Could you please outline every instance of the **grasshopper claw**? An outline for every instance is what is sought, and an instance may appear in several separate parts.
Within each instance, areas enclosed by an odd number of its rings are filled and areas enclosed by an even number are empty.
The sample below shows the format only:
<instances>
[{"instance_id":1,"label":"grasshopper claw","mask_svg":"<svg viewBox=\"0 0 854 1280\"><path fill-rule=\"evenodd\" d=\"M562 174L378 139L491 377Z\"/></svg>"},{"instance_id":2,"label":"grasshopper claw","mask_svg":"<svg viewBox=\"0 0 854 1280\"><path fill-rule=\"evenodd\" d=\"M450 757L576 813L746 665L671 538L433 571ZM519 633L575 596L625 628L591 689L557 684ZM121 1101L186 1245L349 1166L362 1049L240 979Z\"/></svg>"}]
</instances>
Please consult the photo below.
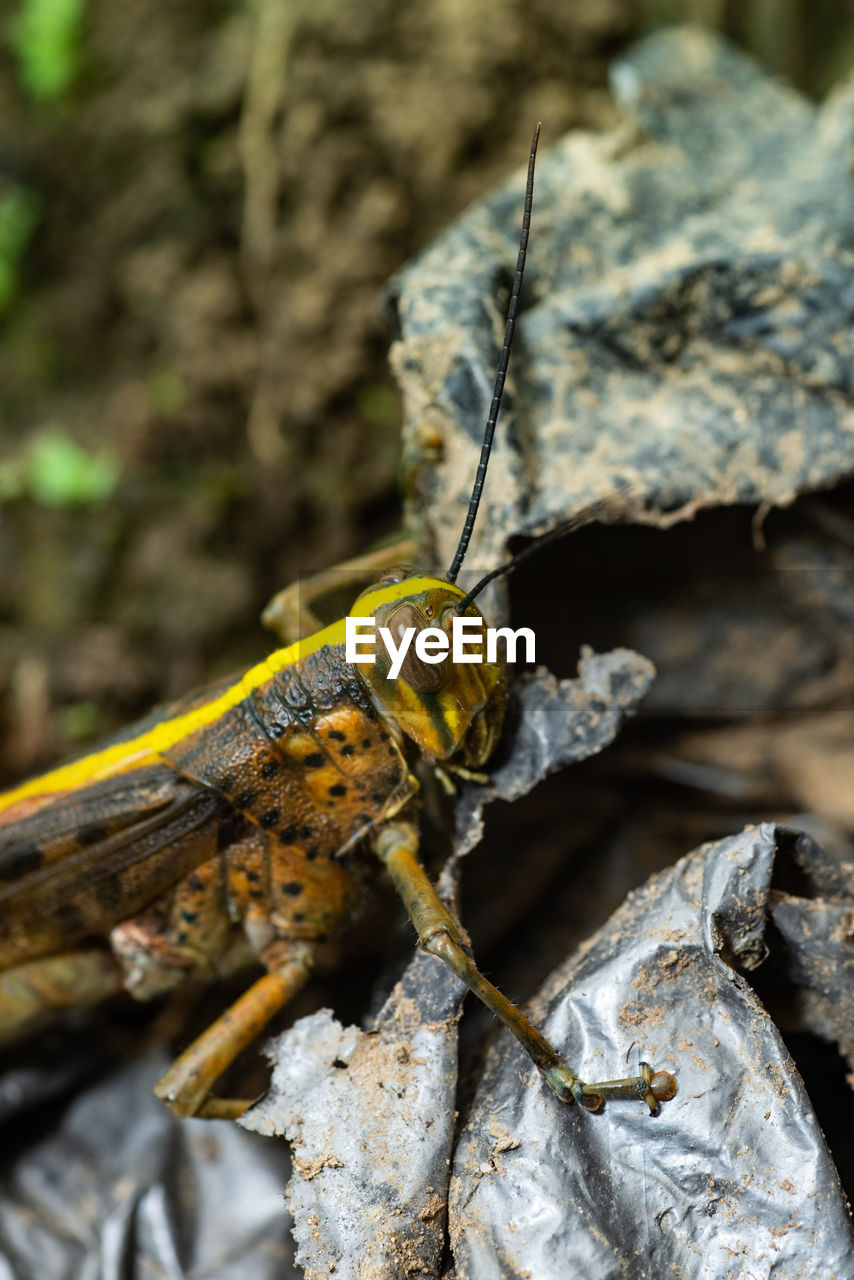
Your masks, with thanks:
<instances>
[{"instance_id":1,"label":"grasshopper claw","mask_svg":"<svg viewBox=\"0 0 854 1280\"><path fill-rule=\"evenodd\" d=\"M674 1076L666 1070L653 1073L649 1063L640 1063L640 1075L589 1084L579 1080L565 1063L559 1062L541 1070L548 1085L559 1099L569 1102L573 1101L588 1111L597 1112L607 1099L642 1100L648 1105L651 1114L657 1114L660 1102L669 1101L676 1095L677 1087Z\"/></svg>"}]
</instances>

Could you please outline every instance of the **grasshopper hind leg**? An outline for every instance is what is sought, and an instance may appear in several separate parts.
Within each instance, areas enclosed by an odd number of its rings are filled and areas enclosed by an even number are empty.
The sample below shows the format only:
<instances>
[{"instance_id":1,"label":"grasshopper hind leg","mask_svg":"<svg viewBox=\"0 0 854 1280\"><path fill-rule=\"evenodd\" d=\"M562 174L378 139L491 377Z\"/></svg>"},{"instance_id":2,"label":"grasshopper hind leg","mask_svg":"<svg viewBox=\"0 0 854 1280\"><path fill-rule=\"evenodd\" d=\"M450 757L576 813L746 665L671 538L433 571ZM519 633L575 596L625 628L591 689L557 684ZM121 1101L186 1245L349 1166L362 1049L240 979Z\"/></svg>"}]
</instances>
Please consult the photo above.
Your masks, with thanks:
<instances>
[{"instance_id":1,"label":"grasshopper hind leg","mask_svg":"<svg viewBox=\"0 0 854 1280\"><path fill-rule=\"evenodd\" d=\"M578 1078L555 1048L524 1014L482 975L464 947L460 927L439 898L417 859L417 835L411 824L397 823L384 828L376 838L377 855L386 866L416 928L420 947L445 962L511 1032L524 1048L556 1096L564 1101L574 1101L587 1110L596 1111L609 1099L637 1099L645 1102L653 1115L658 1111L660 1102L672 1100L676 1092L676 1081L669 1071L655 1072L644 1062L638 1076L587 1084Z\"/></svg>"},{"instance_id":2,"label":"grasshopper hind leg","mask_svg":"<svg viewBox=\"0 0 854 1280\"><path fill-rule=\"evenodd\" d=\"M123 990L123 972L114 957L105 948L92 948L29 961L0 973L0 1046L11 1044L51 1021L59 1011L88 1007Z\"/></svg>"}]
</instances>

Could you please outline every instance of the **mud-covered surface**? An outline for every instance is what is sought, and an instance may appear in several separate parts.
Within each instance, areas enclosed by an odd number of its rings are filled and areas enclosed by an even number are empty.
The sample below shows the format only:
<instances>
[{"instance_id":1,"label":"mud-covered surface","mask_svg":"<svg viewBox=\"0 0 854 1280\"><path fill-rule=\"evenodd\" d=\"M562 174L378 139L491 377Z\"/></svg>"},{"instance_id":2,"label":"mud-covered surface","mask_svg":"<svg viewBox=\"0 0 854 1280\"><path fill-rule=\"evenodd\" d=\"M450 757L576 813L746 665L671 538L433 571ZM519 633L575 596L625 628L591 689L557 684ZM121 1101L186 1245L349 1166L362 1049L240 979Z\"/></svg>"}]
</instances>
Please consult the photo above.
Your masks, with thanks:
<instances>
[{"instance_id":1,"label":"mud-covered surface","mask_svg":"<svg viewBox=\"0 0 854 1280\"><path fill-rule=\"evenodd\" d=\"M90 3L76 72L64 94L34 107L7 51L0 67L0 252L4 195L24 186L38 209L0 323L0 768L8 781L200 680L252 662L269 646L255 621L267 596L299 572L352 555L402 521L396 471L401 410L387 367L378 288L469 201L521 169L534 119L544 119L528 283L474 567L489 568L527 537L616 489L615 524L588 526L525 564L489 605L537 631L538 661L572 682L583 645L592 649L581 685L532 683L510 720L488 793L465 787L457 829L484 839L461 863L460 907L482 969L515 999L530 998L577 1069L617 1075L646 1056L676 1072L680 1094L653 1120L632 1103L591 1118L551 1099L514 1043L469 1002L459 1022L459 985L413 947L400 907L366 887L367 938L302 998L276 1068L290 1102L269 1127L295 1140L297 1246L281 1201L288 1180L286 1144L174 1121L145 1100L167 1044L180 1047L222 1008L223 993L191 993L140 1021L121 1001L70 1039L58 1028L0 1079L0 1269L21 1276L297 1276L296 1247L313 1274L518 1276L650 1274L852 1275L854 1263L834 1162L850 1195L854 1184L851 981L852 689L851 128L851 87L824 94L849 64L852 34L839 16L796 5L764 27L761 2L722 8L729 30L795 79L796 90L694 33L625 51L649 18L646 7L618 0L540 12L517 6L323 9L172 7L152 1L128 10ZM459 523L494 365L522 198L519 176L472 212L392 287L406 342L396 354L407 414L401 488L429 558L444 566ZM86 456L62 467L45 438L76 441ZM623 682L607 663L619 646L641 655ZM448 854L429 803L431 866ZM622 905L628 892L693 849L686 860ZM573 760L525 796L534 778Z\"/></svg>"},{"instance_id":2,"label":"mud-covered surface","mask_svg":"<svg viewBox=\"0 0 854 1280\"><path fill-rule=\"evenodd\" d=\"M541 533L592 503L611 498L637 522L663 527L717 504L789 505L798 493L830 487L850 474L854 429L851 405L854 185L850 170L854 89L843 87L818 108L730 47L700 32L680 30L651 37L612 67L611 80L623 116L615 132L593 135L575 132L546 151L538 163L536 214L514 361L469 569L488 569L505 559L512 534ZM396 298L403 338L392 353L404 392L409 463L427 539L439 564L450 562L478 453L500 333L491 301L515 262L521 188L517 182L473 210L399 277ZM433 434L422 464L419 452L428 429Z\"/></svg>"}]
</instances>

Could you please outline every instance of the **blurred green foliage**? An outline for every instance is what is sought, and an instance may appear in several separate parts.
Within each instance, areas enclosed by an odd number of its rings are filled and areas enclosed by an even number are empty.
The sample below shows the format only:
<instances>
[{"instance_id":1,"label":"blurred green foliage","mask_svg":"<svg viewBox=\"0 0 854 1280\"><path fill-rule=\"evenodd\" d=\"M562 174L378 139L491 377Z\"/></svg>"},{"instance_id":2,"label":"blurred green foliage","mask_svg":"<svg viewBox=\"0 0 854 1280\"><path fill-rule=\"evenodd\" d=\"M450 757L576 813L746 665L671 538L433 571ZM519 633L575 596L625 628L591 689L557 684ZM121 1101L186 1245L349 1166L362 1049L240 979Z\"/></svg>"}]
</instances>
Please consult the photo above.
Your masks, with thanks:
<instances>
[{"instance_id":1,"label":"blurred green foliage","mask_svg":"<svg viewBox=\"0 0 854 1280\"><path fill-rule=\"evenodd\" d=\"M100 732L101 718L98 706L91 701L85 699L57 709L57 720L61 733L70 742L82 742L95 737Z\"/></svg>"},{"instance_id":2,"label":"blurred green foliage","mask_svg":"<svg viewBox=\"0 0 854 1280\"><path fill-rule=\"evenodd\" d=\"M18 292L21 260L27 245L38 223L40 215L40 202L36 193L26 186L16 184L0 198L0 317L10 308Z\"/></svg>"},{"instance_id":3,"label":"blurred green foliage","mask_svg":"<svg viewBox=\"0 0 854 1280\"><path fill-rule=\"evenodd\" d=\"M111 495L118 481L119 469L114 459L105 453L89 453L61 430L47 430L36 436L18 457L0 465L0 501L27 497L44 506L61 507L90 505L102 501Z\"/></svg>"},{"instance_id":4,"label":"blurred green foliage","mask_svg":"<svg viewBox=\"0 0 854 1280\"><path fill-rule=\"evenodd\" d=\"M187 389L184 381L179 372L171 369L164 369L150 375L146 383L149 399L154 409L159 413L167 415L179 412L183 407L187 398Z\"/></svg>"},{"instance_id":5,"label":"blurred green foliage","mask_svg":"<svg viewBox=\"0 0 854 1280\"><path fill-rule=\"evenodd\" d=\"M79 65L85 0L21 0L19 11L8 27L8 39L18 63L19 80L25 90L34 100L44 102L55 100L64 94L74 79Z\"/></svg>"},{"instance_id":6,"label":"blurred green foliage","mask_svg":"<svg viewBox=\"0 0 854 1280\"><path fill-rule=\"evenodd\" d=\"M373 426L386 426L399 421L400 411L399 395L391 388L382 383L371 383L361 390L357 398L358 411L367 422Z\"/></svg>"}]
</instances>

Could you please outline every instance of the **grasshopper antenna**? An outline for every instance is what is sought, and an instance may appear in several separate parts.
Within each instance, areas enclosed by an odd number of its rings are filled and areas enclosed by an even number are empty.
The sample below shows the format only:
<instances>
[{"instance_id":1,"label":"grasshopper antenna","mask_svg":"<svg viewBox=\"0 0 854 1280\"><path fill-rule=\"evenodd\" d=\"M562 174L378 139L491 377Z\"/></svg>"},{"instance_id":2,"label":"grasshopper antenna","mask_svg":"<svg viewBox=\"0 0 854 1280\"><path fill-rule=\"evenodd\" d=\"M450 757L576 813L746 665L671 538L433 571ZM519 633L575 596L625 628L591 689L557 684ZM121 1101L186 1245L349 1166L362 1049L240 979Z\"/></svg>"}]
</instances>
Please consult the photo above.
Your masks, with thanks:
<instances>
[{"instance_id":1,"label":"grasshopper antenna","mask_svg":"<svg viewBox=\"0 0 854 1280\"><path fill-rule=\"evenodd\" d=\"M635 491L631 483L619 485L613 493L586 506L542 535L503 564L485 575L455 607L455 613L462 615L487 584L499 577L513 572L518 565L537 553L545 546L564 537L570 533L605 516L612 516L625 512L626 502Z\"/></svg>"},{"instance_id":2,"label":"grasshopper antenna","mask_svg":"<svg viewBox=\"0 0 854 1280\"><path fill-rule=\"evenodd\" d=\"M455 582L469 544L482 493L498 415L501 404L524 272L531 219L535 162L541 126L538 122L534 131L529 158L521 234L515 274L507 313L503 343L493 390L493 395L484 433L481 452L468 509L461 535L452 563L446 575L446 580L451 583Z\"/></svg>"}]
</instances>

